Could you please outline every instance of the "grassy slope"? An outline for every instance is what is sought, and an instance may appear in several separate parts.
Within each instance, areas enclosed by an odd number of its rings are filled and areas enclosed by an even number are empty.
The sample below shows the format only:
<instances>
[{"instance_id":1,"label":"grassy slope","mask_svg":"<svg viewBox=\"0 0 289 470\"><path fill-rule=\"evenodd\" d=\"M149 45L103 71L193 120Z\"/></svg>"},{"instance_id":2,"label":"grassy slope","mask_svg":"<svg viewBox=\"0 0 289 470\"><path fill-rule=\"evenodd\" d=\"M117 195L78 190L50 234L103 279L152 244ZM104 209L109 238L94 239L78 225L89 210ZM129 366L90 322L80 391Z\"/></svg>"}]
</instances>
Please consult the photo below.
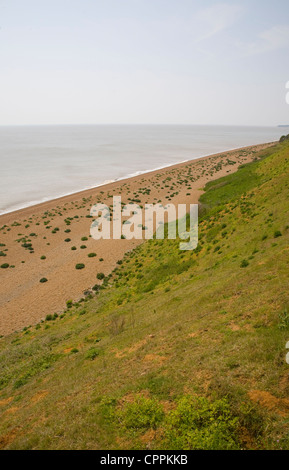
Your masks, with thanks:
<instances>
[{"instance_id":1,"label":"grassy slope","mask_svg":"<svg viewBox=\"0 0 289 470\"><path fill-rule=\"evenodd\" d=\"M179 252L178 241L149 241L124 258L123 263L97 295L68 309L64 316L2 339L0 343L1 374L0 379L0 448L154 448L179 446L190 447L187 438L177 443L168 437L177 401L182 396L205 396L213 403L225 396L232 416L238 418L234 427L236 447L253 448L289 448L287 433L289 410L289 381L285 345L289 338L289 320L284 311L288 303L289 234L288 225L289 145L285 143L259 155L262 159L242 168L236 173L209 184L201 200L203 208L200 226L200 243L198 252ZM130 424L146 416L152 416L151 420L138 426ZM245 259L248 267L240 267ZM274 238L278 230L282 236Z\"/></svg>"}]
</instances>

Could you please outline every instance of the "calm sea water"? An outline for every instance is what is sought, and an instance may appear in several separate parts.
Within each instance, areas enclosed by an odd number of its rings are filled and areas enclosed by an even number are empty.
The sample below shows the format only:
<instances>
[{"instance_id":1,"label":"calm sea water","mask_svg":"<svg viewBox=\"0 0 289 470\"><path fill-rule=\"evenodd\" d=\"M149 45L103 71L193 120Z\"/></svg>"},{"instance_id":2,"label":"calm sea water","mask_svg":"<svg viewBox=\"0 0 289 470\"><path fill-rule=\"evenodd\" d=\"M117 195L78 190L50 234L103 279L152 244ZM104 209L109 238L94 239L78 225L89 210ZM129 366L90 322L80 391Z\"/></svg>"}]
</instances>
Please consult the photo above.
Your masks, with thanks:
<instances>
[{"instance_id":1,"label":"calm sea water","mask_svg":"<svg viewBox=\"0 0 289 470\"><path fill-rule=\"evenodd\" d=\"M235 148L278 140L282 133L282 129L275 127L186 126L105 126L92 125L88 126L46 126L0 127L0 214L48 200L107 182L184 161Z\"/></svg>"}]
</instances>

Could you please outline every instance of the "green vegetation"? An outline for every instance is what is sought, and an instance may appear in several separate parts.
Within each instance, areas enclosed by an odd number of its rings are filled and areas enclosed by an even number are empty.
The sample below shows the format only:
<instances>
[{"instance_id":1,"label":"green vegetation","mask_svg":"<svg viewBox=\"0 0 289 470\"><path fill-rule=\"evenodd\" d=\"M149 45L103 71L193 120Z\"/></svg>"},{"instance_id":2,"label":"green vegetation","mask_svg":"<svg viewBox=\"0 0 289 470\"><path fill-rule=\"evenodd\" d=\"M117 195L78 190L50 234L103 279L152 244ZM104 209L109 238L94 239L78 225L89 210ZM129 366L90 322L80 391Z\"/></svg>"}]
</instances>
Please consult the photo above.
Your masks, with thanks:
<instances>
[{"instance_id":1,"label":"green vegetation","mask_svg":"<svg viewBox=\"0 0 289 470\"><path fill-rule=\"evenodd\" d=\"M199 245L194 252L180 252L178 240L148 240L124 257L110 276L104 277L102 285L95 285L80 301L68 303L62 315L51 314L45 321L2 339L0 343L0 407L2 414L0 428L0 448L10 449L289 449L288 424L288 400L289 386L286 344L289 340L288 287L288 249L289 233L287 216L289 209L289 142L283 142L268 150L256 154L256 162L242 167L234 174L208 184L200 202Z\"/></svg>"},{"instance_id":2,"label":"green vegetation","mask_svg":"<svg viewBox=\"0 0 289 470\"><path fill-rule=\"evenodd\" d=\"M289 133L288 135L284 136L286 135L281 136L280 141L280 143L284 142L289 140Z\"/></svg>"},{"instance_id":3,"label":"green vegetation","mask_svg":"<svg viewBox=\"0 0 289 470\"><path fill-rule=\"evenodd\" d=\"M212 403L205 398L200 397L184 396L177 403L176 409L172 410L167 416L164 428L165 448L176 450L181 449L208 450L235 450L239 448L238 435L238 418L233 417L228 400L224 399L218 400Z\"/></svg>"},{"instance_id":4,"label":"green vegetation","mask_svg":"<svg viewBox=\"0 0 289 470\"><path fill-rule=\"evenodd\" d=\"M9 268L9 264L7 263L5 263L1 265L2 270L3 269L5 269Z\"/></svg>"},{"instance_id":5,"label":"green vegetation","mask_svg":"<svg viewBox=\"0 0 289 470\"><path fill-rule=\"evenodd\" d=\"M80 270L85 268L85 264L81 263L77 263L79 264L76 264L75 268L78 270Z\"/></svg>"}]
</instances>

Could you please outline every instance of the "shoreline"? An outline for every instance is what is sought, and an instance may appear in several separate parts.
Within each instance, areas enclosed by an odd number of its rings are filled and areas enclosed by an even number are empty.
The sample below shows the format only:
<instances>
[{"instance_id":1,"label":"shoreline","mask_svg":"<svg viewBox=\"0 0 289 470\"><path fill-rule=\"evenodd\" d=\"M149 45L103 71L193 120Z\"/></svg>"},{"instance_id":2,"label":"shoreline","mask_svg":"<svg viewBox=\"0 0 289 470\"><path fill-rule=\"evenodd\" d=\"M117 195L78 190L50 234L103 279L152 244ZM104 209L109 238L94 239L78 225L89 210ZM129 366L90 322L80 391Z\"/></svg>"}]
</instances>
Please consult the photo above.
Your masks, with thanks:
<instances>
[{"instance_id":1,"label":"shoreline","mask_svg":"<svg viewBox=\"0 0 289 470\"><path fill-rule=\"evenodd\" d=\"M166 168L170 168L171 166L178 165L189 162L194 160L185 160L180 162L171 164L167 164L163 166L152 169L142 171L138 171L134 173L126 175L126 176L118 178L111 180L106 180L102 183L71 192L62 194L55 197L51 198L46 197L41 200L37 201L31 201L31 203L28 203L22 207L15 208L4 210L0 213L0 217L3 215L10 214L30 208L43 204L64 198L68 196L76 195L83 192L92 190L115 183L123 181L125 179L129 179L133 178L149 173L161 170ZM200 157L196 158L205 158L210 155Z\"/></svg>"},{"instance_id":2,"label":"shoreline","mask_svg":"<svg viewBox=\"0 0 289 470\"><path fill-rule=\"evenodd\" d=\"M240 165L253 161L258 155L258 151L274 146L277 142L270 142L219 153L179 163L135 176L81 191L9 213L0 215L1 264L7 264L6 269L0 269L1 280L0 287L0 336L9 334L41 321L49 314L62 313L68 300L79 301L94 285L102 283L96 275L102 272L106 277L114 269L127 252L131 251L145 240L112 239L108 240L95 240L90 237L90 228L91 224L90 209L97 201L111 206L113 196L121 194L124 204L137 199L140 205L157 202L179 204L197 204L207 182L220 178L236 171ZM84 264L84 269L79 270L75 267L79 264ZM40 282L45 277L47 282Z\"/></svg>"},{"instance_id":3,"label":"shoreline","mask_svg":"<svg viewBox=\"0 0 289 470\"><path fill-rule=\"evenodd\" d=\"M48 199L48 198L38 201L34 201L16 209L8 210L4 210L0 215L0 220L6 216L10 218L13 214L17 215L27 211L34 208L37 209L47 204L58 203L72 197L81 197L87 193L92 191L96 191L100 188L109 190L109 186L118 183L124 182L146 175L152 174L158 171L169 169L177 168L182 165L187 164L191 164L198 161L209 158L217 157L225 153L238 152L265 145L266 146L275 144L279 141L275 141L262 144L253 145L237 148L229 149L216 153L202 156L192 159L185 160L180 162L166 165L152 169L133 173L117 179L111 180L79 190L67 193L54 197Z\"/></svg>"}]
</instances>

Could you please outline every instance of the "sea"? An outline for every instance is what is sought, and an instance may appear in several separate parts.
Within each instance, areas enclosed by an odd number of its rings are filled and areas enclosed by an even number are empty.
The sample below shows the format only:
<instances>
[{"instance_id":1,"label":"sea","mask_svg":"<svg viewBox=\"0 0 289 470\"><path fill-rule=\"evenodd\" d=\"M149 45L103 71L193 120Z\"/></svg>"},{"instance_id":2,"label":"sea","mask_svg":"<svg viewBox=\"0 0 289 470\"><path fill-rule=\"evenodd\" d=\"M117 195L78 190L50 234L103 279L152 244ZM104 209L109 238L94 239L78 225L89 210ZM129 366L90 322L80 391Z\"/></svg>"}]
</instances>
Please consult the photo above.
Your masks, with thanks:
<instances>
[{"instance_id":1,"label":"sea","mask_svg":"<svg viewBox=\"0 0 289 470\"><path fill-rule=\"evenodd\" d=\"M63 125L59 126L0 126L0 214L9 212L107 183L193 159L246 146L279 140L282 134L282 129L275 127L217 126L189 125Z\"/></svg>"}]
</instances>

